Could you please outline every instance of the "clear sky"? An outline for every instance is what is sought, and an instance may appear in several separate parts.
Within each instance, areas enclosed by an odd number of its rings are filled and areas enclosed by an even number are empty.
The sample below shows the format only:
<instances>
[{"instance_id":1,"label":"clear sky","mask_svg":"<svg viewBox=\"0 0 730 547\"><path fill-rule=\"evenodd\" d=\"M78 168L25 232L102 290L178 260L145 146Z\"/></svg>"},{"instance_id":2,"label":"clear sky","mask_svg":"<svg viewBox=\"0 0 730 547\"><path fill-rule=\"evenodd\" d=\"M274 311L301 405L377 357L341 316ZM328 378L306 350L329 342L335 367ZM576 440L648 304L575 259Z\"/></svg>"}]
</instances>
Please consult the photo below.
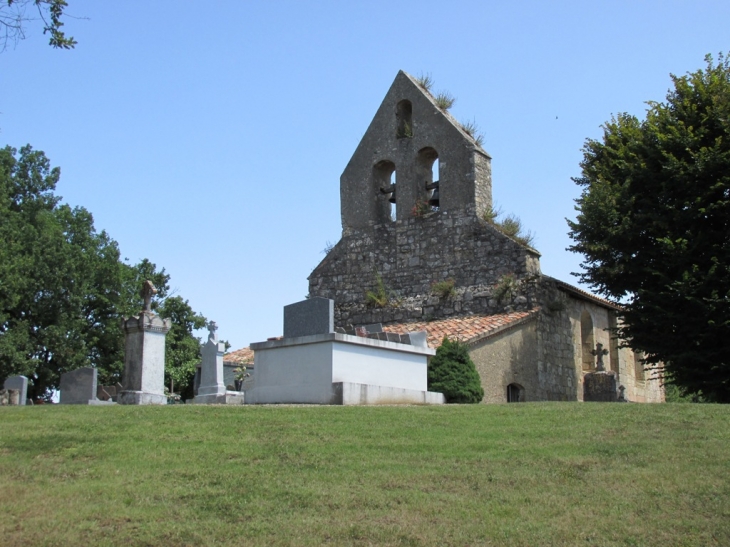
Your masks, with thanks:
<instances>
[{"instance_id":1,"label":"clear sky","mask_svg":"<svg viewBox=\"0 0 730 547\"><path fill-rule=\"evenodd\" d=\"M308 291L307 276L324 256L322 249L340 238L339 177L400 68L414 75L431 74L437 91L448 91L458 99L451 111L458 120L476 122L484 136L484 148L492 157L493 197L504 212L516 214L535 234L543 272L573 284L581 259L565 250L570 245L565 218L574 216L573 202L580 190L570 179L578 175L583 141L601 136L600 125L621 111L643 116L647 100L663 100L671 83L669 73L680 75L704 67L704 54L730 50L730 1L592 1L293 1L69 0L68 13L84 19L66 19L66 30L79 41L74 51L52 51L39 25L31 25L26 40L0 54L0 141L18 148L29 142L63 170L57 192L68 203L91 210L97 229L109 232L132 263L146 257L171 274L171 287L201 313L220 324L218 334L238 348L282 333L282 306L304 299Z\"/></svg>"}]
</instances>

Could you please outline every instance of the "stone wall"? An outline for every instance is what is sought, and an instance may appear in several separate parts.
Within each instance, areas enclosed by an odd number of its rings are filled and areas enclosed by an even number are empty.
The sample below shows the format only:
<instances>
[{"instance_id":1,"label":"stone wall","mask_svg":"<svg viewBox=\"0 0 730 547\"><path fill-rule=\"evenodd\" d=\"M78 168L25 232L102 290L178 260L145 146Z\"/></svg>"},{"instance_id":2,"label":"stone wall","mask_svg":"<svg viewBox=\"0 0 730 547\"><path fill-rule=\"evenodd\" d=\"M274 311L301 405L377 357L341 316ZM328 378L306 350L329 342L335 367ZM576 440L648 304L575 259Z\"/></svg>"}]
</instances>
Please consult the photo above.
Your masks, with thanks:
<instances>
[{"instance_id":1,"label":"stone wall","mask_svg":"<svg viewBox=\"0 0 730 547\"><path fill-rule=\"evenodd\" d=\"M309 276L309 295L330 298L335 301L335 322L337 326L440 318L469 313L489 314L503 312L505 308L528 309L533 306L536 279L539 274L539 253L514 241L490 224L476 217L475 213L438 211L393 222L374 224L371 229L344 236ZM506 275L513 275L517 282L514 291L499 300L496 294L496 286ZM449 279L454 280L454 294L445 298L432 291L433 283ZM388 302L383 306L368 302L367 291L378 292L378 278L382 280Z\"/></svg>"},{"instance_id":2,"label":"stone wall","mask_svg":"<svg viewBox=\"0 0 730 547\"><path fill-rule=\"evenodd\" d=\"M503 331L478 343L471 347L469 353L479 374L484 392L483 403L507 403L507 385L518 384L524 392L521 401L534 401L541 400L539 394L541 390L536 369L534 365L537 359L537 344L536 331L537 321L533 319L514 328Z\"/></svg>"}]
</instances>

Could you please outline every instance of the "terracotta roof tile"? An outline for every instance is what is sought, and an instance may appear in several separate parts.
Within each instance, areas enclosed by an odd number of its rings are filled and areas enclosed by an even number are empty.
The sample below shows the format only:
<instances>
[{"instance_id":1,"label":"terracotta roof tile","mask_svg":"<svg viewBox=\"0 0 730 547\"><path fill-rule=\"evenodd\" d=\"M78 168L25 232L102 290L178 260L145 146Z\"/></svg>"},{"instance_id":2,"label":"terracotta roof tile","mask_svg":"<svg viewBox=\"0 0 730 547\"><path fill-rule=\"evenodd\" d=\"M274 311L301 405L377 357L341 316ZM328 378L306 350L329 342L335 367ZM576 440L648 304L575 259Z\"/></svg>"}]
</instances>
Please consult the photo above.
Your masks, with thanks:
<instances>
[{"instance_id":1,"label":"terracotta roof tile","mask_svg":"<svg viewBox=\"0 0 730 547\"><path fill-rule=\"evenodd\" d=\"M525 321L535 316L539 309L534 310L490 315L470 315L426 322L391 323L383 326L385 332L403 334L408 332L427 331L427 340L428 346L435 349L440 346L445 335L452 340L459 340L471 345L488 336ZM254 353L249 346L224 355L223 362L244 364L253 363ZM283 337L275 337L268 340L277 340Z\"/></svg>"},{"instance_id":2,"label":"terracotta roof tile","mask_svg":"<svg viewBox=\"0 0 730 547\"><path fill-rule=\"evenodd\" d=\"M445 335L452 340L458 340L468 344L472 344L488 336L525 321L536 315L538 309L522 312L514 312L490 315L472 315L425 322L391 323L383 326L384 332L402 333L427 330L427 343L432 349L440 346Z\"/></svg>"},{"instance_id":3,"label":"terracotta roof tile","mask_svg":"<svg viewBox=\"0 0 730 547\"><path fill-rule=\"evenodd\" d=\"M227 363L244 364L253 363L254 357L254 352L248 346L243 348L229 353L223 356L223 361Z\"/></svg>"}]
</instances>

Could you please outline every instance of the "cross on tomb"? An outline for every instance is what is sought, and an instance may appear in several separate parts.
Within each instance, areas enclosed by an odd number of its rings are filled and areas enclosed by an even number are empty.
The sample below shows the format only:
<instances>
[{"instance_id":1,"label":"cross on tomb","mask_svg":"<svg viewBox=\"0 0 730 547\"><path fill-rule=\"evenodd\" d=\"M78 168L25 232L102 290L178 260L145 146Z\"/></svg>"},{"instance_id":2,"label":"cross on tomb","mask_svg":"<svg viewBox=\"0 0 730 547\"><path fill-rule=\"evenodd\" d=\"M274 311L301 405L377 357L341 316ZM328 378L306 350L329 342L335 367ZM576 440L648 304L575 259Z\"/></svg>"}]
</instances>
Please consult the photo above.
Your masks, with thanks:
<instances>
[{"instance_id":1,"label":"cross on tomb","mask_svg":"<svg viewBox=\"0 0 730 547\"><path fill-rule=\"evenodd\" d=\"M597 358L596 367L596 371L604 371L603 356L609 354L608 350L604 349L602 343L596 343L596 349L591 351L590 353Z\"/></svg>"},{"instance_id":2,"label":"cross on tomb","mask_svg":"<svg viewBox=\"0 0 730 547\"><path fill-rule=\"evenodd\" d=\"M144 301L143 307L143 311L151 311L151 300L152 296L158 292L150 280L146 280L140 293Z\"/></svg>"},{"instance_id":3,"label":"cross on tomb","mask_svg":"<svg viewBox=\"0 0 730 547\"><path fill-rule=\"evenodd\" d=\"M215 343L218 341L216 332L218 329L217 323L215 321L211 320L206 326L209 331L209 335L208 340Z\"/></svg>"}]
</instances>

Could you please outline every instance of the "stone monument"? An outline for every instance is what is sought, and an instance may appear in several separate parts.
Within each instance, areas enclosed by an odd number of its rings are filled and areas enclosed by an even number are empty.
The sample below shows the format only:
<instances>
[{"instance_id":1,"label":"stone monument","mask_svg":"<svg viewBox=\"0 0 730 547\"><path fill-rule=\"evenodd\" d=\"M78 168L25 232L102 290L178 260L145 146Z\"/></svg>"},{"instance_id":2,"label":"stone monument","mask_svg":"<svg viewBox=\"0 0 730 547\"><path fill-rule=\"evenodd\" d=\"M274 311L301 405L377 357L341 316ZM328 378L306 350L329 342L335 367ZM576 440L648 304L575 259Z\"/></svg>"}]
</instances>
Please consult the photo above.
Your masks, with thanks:
<instances>
[{"instance_id":1,"label":"stone monument","mask_svg":"<svg viewBox=\"0 0 730 547\"><path fill-rule=\"evenodd\" d=\"M122 389L118 396L118 403L139 405L156 404L166 404L167 400L164 391L165 337L171 326L171 320L163 318L151 311L151 298L157 291L148 279L144 284L141 294L144 300L143 309L140 314L123 320L123 328L125 332L125 358Z\"/></svg>"},{"instance_id":2,"label":"stone monument","mask_svg":"<svg viewBox=\"0 0 730 547\"><path fill-rule=\"evenodd\" d=\"M224 381L223 364L223 357L225 350L225 343L219 342L216 332L218 328L214 321L210 321L207 326L209 333L208 340L201 348L202 363L201 368L200 385L196 396L193 402L197 404L243 404L243 392L227 391Z\"/></svg>"},{"instance_id":3,"label":"stone monument","mask_svg":"<svg viewBox=\"0 0 730 547\"><path fill-rule=\"evenodd\" d=\"M84 367L63 374L61 375L59 388L60 394L59 404L79 404L92 405L113 404L108 402L97 399L98 371L95 367Z\"/></svg>"},{"instance_id":4,"label":"stone monument","mask_svg":"<svg viewBox=\"0 0 730 547\"><path fill-rule=\"evenodd\" d=\"M606 371L603 362L603 356L608 355L608 350L604 349L602 343L596 343L596 349L590 352L597 359L595 372L586 373L583 378L584 396L584 402L617 402L617 374L613 371Z\"/></svg>"},{"instance_id":5,"label":"stone monument","mask_svg":"<svg viewBox=\"0 0 730 547\"><path fill-rule=\"evenodd\" d=\"M8 390L19 390L19 405L25 405L27 397L28 379L24 376L20 375L7 378L4 383L4 388Z\"/></svg>"}]
</instances>

